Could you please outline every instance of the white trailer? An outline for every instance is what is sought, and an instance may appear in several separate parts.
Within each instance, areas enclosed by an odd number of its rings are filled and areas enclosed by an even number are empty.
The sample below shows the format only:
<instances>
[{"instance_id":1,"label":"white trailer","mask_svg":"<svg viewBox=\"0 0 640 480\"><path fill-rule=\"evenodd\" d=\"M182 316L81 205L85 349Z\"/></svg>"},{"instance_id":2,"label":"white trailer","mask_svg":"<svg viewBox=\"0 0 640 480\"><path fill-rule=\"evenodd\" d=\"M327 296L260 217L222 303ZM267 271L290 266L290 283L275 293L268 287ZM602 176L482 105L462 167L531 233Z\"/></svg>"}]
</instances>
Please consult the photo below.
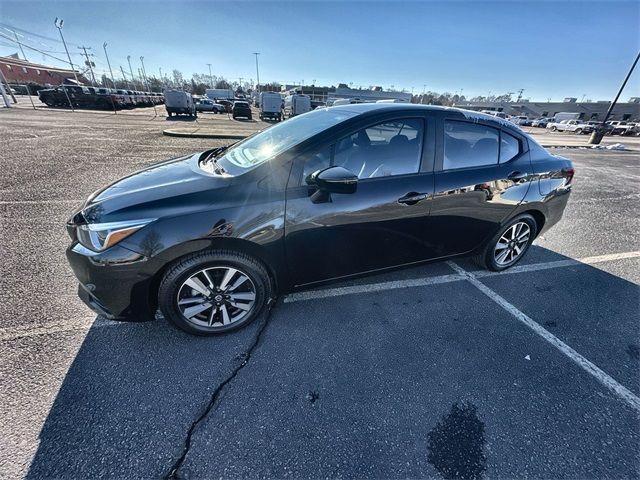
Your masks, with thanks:
<instances>
[{"instance_id":1,"label":"white trailer","mask_svg":"<svg viewBox=\"0 0 640 480\"><path fill-rule=\"evenodd\" d=\"M284 115L289 118L298 115L311 111L311 100L308 95L296 94L286 96L285 100L284 111Z\"/></svg>"},{"instance_id":2,"label":"white trailer","mask_svg":"<svg viewBox=\"0 0 640 480\"><path fill-rule=\"evenodd\" d=\"M205 93L208 98L212 100L220 99L231 100L235 99L235 92L231 89L206 89Z\"/></svg>"},{"instance_id":3,"label":"white trailer","mask_svg":"<svg viewBox=\"0 0 640 480\"><path fill-rule=\"evenodd\" d=\"M165 90L164 94L165 102L165 107L170 118L172 115L185 114L193 117L197 117L196 107L191 94L180 90Z\"/></svg>"},{"instance_id":4,"label":"white trailer","mask_svg":"<svg viewBox=\"0 0 640 480\"><path fill-rule=\"evenodd\" d=\"M261 92L259 102L260 113L259 115L261 120L270 119L278 121L282 121L282 98L280 94L276 92Z\"/></svg>"}]
</instances>

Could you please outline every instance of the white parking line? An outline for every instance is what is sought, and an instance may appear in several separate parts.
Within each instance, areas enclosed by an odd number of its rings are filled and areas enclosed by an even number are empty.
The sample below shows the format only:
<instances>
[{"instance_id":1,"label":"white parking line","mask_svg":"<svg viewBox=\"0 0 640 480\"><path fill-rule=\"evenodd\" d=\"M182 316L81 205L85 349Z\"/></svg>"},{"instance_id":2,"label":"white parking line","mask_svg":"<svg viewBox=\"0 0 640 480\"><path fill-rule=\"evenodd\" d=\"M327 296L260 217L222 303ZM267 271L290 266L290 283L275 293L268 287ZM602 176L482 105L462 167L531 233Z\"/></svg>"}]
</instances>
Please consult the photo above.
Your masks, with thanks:
<instances>
[{"instance_id":1,"label":"white parking line","mask_svg":"<svg viewBox=\"0 0 640 480\"><path fill-rule=\"evenodd\" d=\"M288 295L283 298L283 303L290 303L332 297L405 288L434 285L466 280L467 274L457 273L431 277L383 282L300 292ZM18 338L49 334L73 330L87 330L92 327L109 327L126 325L126 322L111 321L101 318L92 323L92 319L56 323L44 326L28 327L16 327L0 328L0 341L12 340ZM640 250L620 253L588 257L576 260L571 259L526 265L515 267L503 272L490 272L484 271L474 272L475 277L480 278L489 276L515 274L548 269L582 265L590 265L599 263L625 259L640 258Z\"/></svg>"},{"instance_id":2,"label":"white parking line","mask_svg":"<svg viewBox=\"0 0 640 480\"><path fill-rule=\"evenodd\" d=\"M471 272L465 270L450 260L448 264L458 273L465 276L468 281L488 297L541 337L546 340L593 377L637 411L640 412L640 398L618 382L594 364L537 323L506 300L497 293L485 285Z\"/></svg>"},{"instance_id":3,"label":"white parking line","mask_svg":"<svg viewBox=\"0 0 640 480\"><path fill-rule=\"evenodd\" d=\"M382 282L378 283L349 286L295 293L286 296L283 301L286 303L323 298L387 290L410 287L416 287L460 281L466 278L458 274L450 274L441 276L403 280Z\"/></svg>"},{"instance_id":4,"label":"white parking line","mask_svg":"<svg viewBox=\"0 0 640 480\"><path fill-rule=\"evenodd\" d=\"M627 259L640 258L640 251L627 252L597 256L586 257L579 259L572 259L517 266L503 272L498 272L482 271L474 272L474 275L479 278L482 277L528 272L548 269L582 265L592 265L605 262Z\"/></svg>"},{"instance_id":5,"label":"white parking line","mask_svg":"<svg viewBox=\"0 0 640 480\"><path fill-rule=\"evenodd\" d=\"M307 291L290 294L283 298L284 303L289 303L339 296L411 287L418 287L464 280L467 278L459 274L449 274L441 276L366 284L351 286ZM632 258L640 258L640 250L620 253L588 257L576 260L572 259L517 266L503 272L478 271L473 274L479 277L514 274L548 269L582 265L591 265L599 263Z\"/></svg>"}]
</instances>

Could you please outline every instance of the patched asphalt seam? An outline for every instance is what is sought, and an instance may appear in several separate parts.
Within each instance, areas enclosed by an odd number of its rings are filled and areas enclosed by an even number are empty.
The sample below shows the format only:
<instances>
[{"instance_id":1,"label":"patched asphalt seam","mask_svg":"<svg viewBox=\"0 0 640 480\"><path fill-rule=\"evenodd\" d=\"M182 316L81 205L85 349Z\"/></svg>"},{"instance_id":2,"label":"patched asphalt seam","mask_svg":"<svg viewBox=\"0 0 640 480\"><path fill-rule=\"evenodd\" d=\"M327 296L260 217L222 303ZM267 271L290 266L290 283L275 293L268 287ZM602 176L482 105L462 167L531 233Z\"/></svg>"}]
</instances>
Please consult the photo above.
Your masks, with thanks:
<instances>
[{"instance_id":1,"label":"patched asphalt seam","mask_svg":"<svg viewBox=\"0 0 640 480\"><path fill-rule=\"evenodd\" d=\"M201 422L205 420L213 409L219 405L217 401L225 387L232 382L238 374L249 362L253 352L260 343L263 334L270 320L272 312L278 300L276 299L270 303L264 322L254 338L253 342L243 356L243 361L236 367L232 371L229 376L218 385L212 394L203 412L190 426L187 433L180 457L174 462L166 476L162 477L166 480L180 479L179 470L183 464L187 456L192 445L192 438L195 431Z\"/></svg>"}]
</instances>

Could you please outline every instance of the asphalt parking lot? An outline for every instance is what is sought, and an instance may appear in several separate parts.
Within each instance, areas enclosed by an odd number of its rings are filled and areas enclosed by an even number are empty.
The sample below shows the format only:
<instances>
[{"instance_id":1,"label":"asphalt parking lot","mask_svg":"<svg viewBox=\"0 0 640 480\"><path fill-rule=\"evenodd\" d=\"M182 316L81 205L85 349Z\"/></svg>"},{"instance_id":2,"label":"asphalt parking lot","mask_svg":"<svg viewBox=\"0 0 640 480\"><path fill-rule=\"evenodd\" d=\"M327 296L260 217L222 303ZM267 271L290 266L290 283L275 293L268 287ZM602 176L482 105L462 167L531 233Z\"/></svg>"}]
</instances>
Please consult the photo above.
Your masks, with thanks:
<instances>
[{"instance_id":1,"label":"asphalt parking lot","mask_svg":"<svg viewBox=\"0 0 640 480\"><path fill-rule=\"evenodd\" d=\"M164 319L142 323L118 323L95 317L76 297L76 282L63 256L68 239L63 226L70 212L97 188L156 161L221 144L226 140L170 138L160 134L167 121L143 111L121 115L22 109L0 110L0 272L0 476L4 478L158 478L175 470L179 478L225 477L530 478L638 478L640 473L640 251L638 209L640 202L640 153L559 148L555 152L573 159L576 169L575 187L563 221L539 239L520 266L501 274L480 273L466 258L378 275L280 298L271 313L239 332L215 338L195 338L171 328ZM236 128L237 123L219 116L208 120L223 128Z\"/></svg>"}]
</instances>

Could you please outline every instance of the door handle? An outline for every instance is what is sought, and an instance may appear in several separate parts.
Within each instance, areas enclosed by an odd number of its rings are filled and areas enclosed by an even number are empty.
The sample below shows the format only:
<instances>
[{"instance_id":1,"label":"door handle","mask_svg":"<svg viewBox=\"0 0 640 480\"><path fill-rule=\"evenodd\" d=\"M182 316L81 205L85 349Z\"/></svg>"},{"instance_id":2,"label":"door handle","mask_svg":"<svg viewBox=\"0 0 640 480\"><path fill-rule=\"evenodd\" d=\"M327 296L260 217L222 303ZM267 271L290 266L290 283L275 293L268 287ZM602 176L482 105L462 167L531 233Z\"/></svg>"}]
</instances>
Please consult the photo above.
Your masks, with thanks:
<instances>
[{"instance_id":1,"label":"door handle","mask_svg":"<svg viewBox=\"0 0 640 480\"><path fill-rule=\"evenodd\" d=\"M428 198L429 196L428 194L413 192L411 192L406 195L398 199L398 203L409 205L413 205L419 202Z\"/></svg>"},{"instance_id":2,"label":"door handle","mask_svg":"<svg viewBox=\"0 0 640 480\"><path fill-rule=\"evenodd\" d=\"M508 180L515 181L520 181L526 178L527 176L527 172L513 171L507 177Z\"/></svg>"}]
</instances>

